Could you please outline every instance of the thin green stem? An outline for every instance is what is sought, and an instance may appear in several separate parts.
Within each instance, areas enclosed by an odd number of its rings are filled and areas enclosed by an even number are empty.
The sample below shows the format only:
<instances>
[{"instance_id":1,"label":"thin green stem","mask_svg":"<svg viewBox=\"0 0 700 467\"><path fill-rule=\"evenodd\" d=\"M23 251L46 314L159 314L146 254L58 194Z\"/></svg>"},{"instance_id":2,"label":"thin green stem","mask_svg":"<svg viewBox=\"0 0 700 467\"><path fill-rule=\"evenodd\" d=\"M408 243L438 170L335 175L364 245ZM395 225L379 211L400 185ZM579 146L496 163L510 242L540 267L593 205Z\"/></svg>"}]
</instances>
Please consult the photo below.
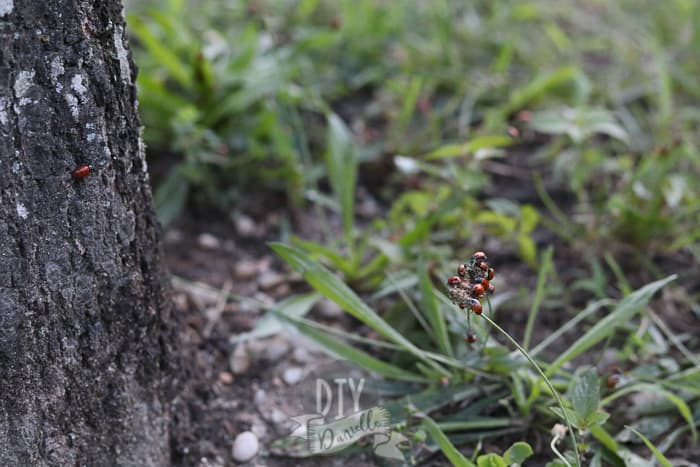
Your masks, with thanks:
<instances>
[{"instance_id":1,"label":"thin green stem","mask_svg":"<svg viewBox=\"0 0 700 467\"><path fill-rule=\"evenodd\" d=\"M554 436L550 444L550 446L554 453L564 462L567 467L571 467L571 466L567 459L560 453L556 447L556 443L558 442L560 438L558 436Z\"/></svg>"},{"instance_id":2,"label":"thin green stem","mask_svg":"<svg viewBox=\"0 0 700 467\"><path fill-rule=\"evenodd\" d=\"M554 387L541 368L522 346L502 328L485 314L479 315L506 337L520 352L539 373L554 396L560 408L570 434L572 440L575 453L577 466L580 467L580 456L574 431L574 429L567 415L566 410L560 397L558 392Z\"/></svg>"}]
</instances>

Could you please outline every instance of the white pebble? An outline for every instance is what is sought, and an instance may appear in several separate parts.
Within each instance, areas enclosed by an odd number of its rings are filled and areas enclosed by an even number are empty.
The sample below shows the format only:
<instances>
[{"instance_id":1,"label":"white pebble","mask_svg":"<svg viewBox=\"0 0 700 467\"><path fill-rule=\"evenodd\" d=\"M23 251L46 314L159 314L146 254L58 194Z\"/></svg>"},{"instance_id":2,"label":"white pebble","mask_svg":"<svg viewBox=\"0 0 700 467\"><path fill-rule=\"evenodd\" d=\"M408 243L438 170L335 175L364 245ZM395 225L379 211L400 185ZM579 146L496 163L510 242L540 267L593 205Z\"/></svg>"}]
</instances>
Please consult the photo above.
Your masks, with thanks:
<instances>
[{"instance_id":1,"label":"white pebble","mask_svg":"<svg viewBox=\"0 0 700 467\"><path fill-rule=\"evenodd\" d=\"M316 308L321 315L326 318L337 318L343 315L344 311L334 302L325 298L316 304Z\"/></svg>"},{"instance_id":2,"label":"white pebble","mask_svg":"<svg viewBox=\"0 0 700 467\"><path fill-rule=\"evenodd\" d=\"M239 462L245 462L255 457L259 449L259 442L257 437L252 431L246 431L238 435L234 441L232 453L234 459Z\"/></svg>"},{"instance_id":3,"label":"white pebble","mask_svg":"<svg viewBox=\"0 0 700 467\"><path fill-rule=\"evenodd\" d=\"M221 242L218 238L213 235L209 233L203 233L198 236L197 241L200 246L204 248L213 249L217 249L221 247Z\"/></svg>"},{"instance_id":4,"label":"white pebble","mask_svg":"<svg viewBox=\"0 0 700 467\"><path fill-rule=\"evenodd\" d=\"M275 287L280 284L285 280L284 276L280 274L270 270L269 270L262 273L258 279L258 283L259 287L263 290L269 290Z\"/></svg>"},{"instance_id":5,"label":"white pebble","mask_svg":"<svg viewBox=\"0 0 700 467\"><path fill-rule=\"evenodd\" d=\"M242 374L246 372L249 368L251 363L245 344L240 344L236 346L236 347L230 359L230 365L231 369L234 374Z\"/></svg>"},{"instance_id":6,"label":"white pebble","mask_svg":"<svg viewBox=\"0 0 700 467\"><path fill-rule=\"evenodd\" d=\"M245 215L241 214L241 215L236 216L234 220L237 232L243 237L251 237L256 235L257 231L257 227L254 221L249 217Z\"/></svg>"},{"instance_id":7,"label":"white pebble","mask_svg":"<svg viewBox=\"0 0 700 467\"><path fill-rule=\"evenodd\" d=\"M293 385L299 382L302 378L303 374L303 370L298 367L290 367L285 370L282 377L286 384Z\"/></svg>"}]
</instances>

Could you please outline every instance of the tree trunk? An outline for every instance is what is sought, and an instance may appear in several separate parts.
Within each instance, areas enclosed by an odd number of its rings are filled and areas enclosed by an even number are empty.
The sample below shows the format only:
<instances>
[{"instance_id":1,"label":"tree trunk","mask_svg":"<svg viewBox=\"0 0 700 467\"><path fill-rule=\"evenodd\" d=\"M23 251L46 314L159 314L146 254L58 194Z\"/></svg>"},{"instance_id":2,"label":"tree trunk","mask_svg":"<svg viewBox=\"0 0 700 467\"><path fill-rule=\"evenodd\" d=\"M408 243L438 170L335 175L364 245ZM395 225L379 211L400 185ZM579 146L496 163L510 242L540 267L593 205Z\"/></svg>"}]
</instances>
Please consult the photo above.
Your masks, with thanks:
<instances>
[{"instance_id":1,"label":"tree trunk","mask_svg":"<svg viewBox=\"0 0 700 467\"><path fill-rule=\"evenodd\" d=\"M129 57L122 8L118 0L0 0L0 466L29 466L170 465L169 416L173 393L175 333L158 243L158 226L154 215L137 114L134 67ZM83 179L70 175L81 164L93 166Z\"/></svg>"}]
</instances>

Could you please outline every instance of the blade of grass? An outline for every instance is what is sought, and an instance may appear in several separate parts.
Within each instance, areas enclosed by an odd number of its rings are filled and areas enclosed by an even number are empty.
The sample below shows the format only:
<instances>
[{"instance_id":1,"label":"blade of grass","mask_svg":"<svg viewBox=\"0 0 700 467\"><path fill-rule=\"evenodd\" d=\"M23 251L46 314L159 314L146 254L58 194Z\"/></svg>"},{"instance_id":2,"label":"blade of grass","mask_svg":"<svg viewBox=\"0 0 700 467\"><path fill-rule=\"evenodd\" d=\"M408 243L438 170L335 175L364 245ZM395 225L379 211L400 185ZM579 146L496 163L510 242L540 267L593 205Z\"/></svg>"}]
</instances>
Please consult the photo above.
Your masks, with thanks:
<instances>
[{"instance_id":1,"label":"blade of grass","mask_svg":"<svg viewBox=\"0 0 700 467\"><path fill-rule=\"evenodd\" d=\"M431 437L452 464L453 466L460 467L476 467L476 465L466 458L452 443L436 423L430 417L426 416L423 420L422 424Z\"/></svg>"},{"instance_id":2,"label":"blade of grass","mask_svg":"<svg viewBox=\"0 0 700 467\"><path fill-rule=\"evenodd\" d=\"M314 261L304 251L279 243L269 243L270 247L281 257L297 270L312 287L326 297L333 301L346 311L373 329L381 335L400 346L405 350L417 357L426 364L443 373L447 373L441 366L427 356L424 351L420 349L385 321L373 310L366 305L353 291L336 276Z\"/></svg>"},{"instance_id":3,"label":"blade of grass","mask_svg":"<svg viewBox=\"0 0 700 467\"><path fill-rule=\"evenodd\" d=\"M348 360L361 367L386 377L402 380L418 382L426 382L427 380L419 375L409 372L380 360L337 339L324 332L320 331L309 325L302 320L295 319L280 313L274 313L281 319L291 324L303 335L313 340L330 353L334 355Z\"/></svg>"},{"instance_id":4,"label":"blade of grass","mask_svg":"<svg viewBox=\"0 0 700 467\"><path fill-rule=\"evenodd\" d=\"M648 392L659 395L665 398L674 405L675 405L683 419L685 420L691 430L694 442L697 440L698 436L693 417L693 413L685 401L681 398L657 385L648 383L640 383L624 387L600 401L600 406L602 407L623 396L632 392Z\"/></svg>"},{"instance_id":5,"label":"blade of grass","mask_svg":"<svg viewBox=\"0 0 700 467\"><path fill-rule=\"evenodd\" d=\"M440 309L439 305L435 296L433 287L425 267L420 270L420 287L422 296L422 300L426 315L433 331L437 345L441 352L449 356L454 356L452 347L450 342L444 317Z\"/></svg>"},{"instance_id":6,"label":"blade of grass","mask_svg":"<svg viewBox=\"0 0 700 467\"><path fill-rule=\"evenodd\" d=\"M331 186L341 208L345 238L348 246L352 246L352 236L354 224L354 197L355 183L357 176L357 152L350 131L342 120L335 113L330 113L327 118L328 128L326 162Z\"/></svg>"},{"instance_id":7,"label":"blade of grass","mask_svg":"<svg viewBox=\"0 0 700 467\"><path fill-rule=\"evenodd\" d=\"M637 435L652 452L655 457L662 467L672 467L672 464L670 462L657 448L648 438L638 431L630 426L626 425L625 427Z\"/></svg>"},{"instance_id":8,"label":"blade of grass","mask_svg":"<svg viewBox=\"0 0 700 467\"><path fill-rule=\"evenodd\" d=\"M652 295L672 281L676 279L677 275L672 275L668 277L646 285L624 298L611 313L599 321L589 330L575 342L559 357L551 364L548 370L548 375L552 374L567 362L581 354L593 346L605 339L614 332L619 325L629 321L633 316L646 306Z\"/></svg>"},{"instance_id":9,"label":"blade of grass","mask_svg":"<svg viewBox=\"0 0 700 467\"><path fill-rule=\"evenodd\" d=\"M533 327L541 304L545 294L545 288L549 274L553 269L553 263L552 259L553 255L553 248L551 245L542 255L540 262L539 261L540 267L538 274L537 284L534 298L533 299L526 325L522 346L527 350L530 344Z\"/></svg>"},{"instance_id":10,"label":"blade of grass","mask_svg":"<svg viewBox=\"0 0 700 467\"><path fill-rule=\"evenodd\" d=\"M537 355L558 339L560 337L567 332L573 329L582 321L597 311L601 307L613 304L613 300L607 299L602 299L590 304L581 312L551 334L531 350L529 352L533 357Z\"/></svg>"}]
</instances>

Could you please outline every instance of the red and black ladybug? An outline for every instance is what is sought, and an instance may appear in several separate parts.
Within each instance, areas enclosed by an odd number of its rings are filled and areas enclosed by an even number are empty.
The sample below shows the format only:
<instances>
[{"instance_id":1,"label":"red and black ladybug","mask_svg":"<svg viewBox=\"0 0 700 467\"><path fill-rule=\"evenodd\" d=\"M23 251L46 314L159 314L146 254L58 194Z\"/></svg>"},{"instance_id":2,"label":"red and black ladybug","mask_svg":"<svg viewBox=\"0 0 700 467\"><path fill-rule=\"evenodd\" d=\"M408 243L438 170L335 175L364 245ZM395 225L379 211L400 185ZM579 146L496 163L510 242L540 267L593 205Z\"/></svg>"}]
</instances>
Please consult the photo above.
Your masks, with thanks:
<instances>
[{"instance_id":1,"label":"red and black ladybug","mask_svg":"<svg viewBox=\"0 0 700 467\"><path fill-rule=\"evenodd\" d=\"M92 166L90 165L82 164L73 170L71 174L73 178L77 179L81 179L87 177L90 173L92 170Z\"/></svg>"}]
</instances>

